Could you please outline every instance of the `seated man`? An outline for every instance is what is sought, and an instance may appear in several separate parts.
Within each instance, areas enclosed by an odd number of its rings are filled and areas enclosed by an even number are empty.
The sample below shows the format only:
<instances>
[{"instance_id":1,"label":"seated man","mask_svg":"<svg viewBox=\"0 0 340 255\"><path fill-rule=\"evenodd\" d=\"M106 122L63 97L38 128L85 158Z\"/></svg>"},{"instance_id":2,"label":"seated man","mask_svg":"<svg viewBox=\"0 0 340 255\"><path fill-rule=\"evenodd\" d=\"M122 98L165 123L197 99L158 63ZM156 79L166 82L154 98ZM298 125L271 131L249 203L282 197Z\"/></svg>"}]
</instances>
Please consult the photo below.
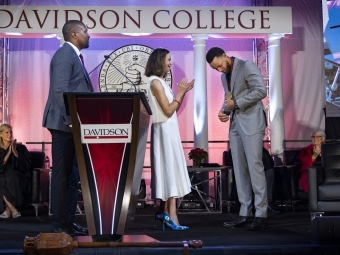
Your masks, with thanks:
<instances>
[{"instance_id":1,"label":"seated man","mask_svg":"<svg viewBox=\"0 0 340 255\"><path fill-rule=\"evenodd\" d=\"M274 209L272 205L273 200L273 196L274 176L274 161L268 150L263 147L263 154L262 158L264 167L267 185L267 189L268 207L268 212L271 213L280 213L280 212ZM227 158L228 156L227 160L231 167L232 165L233 167L232 161L231 150L229 150L228 153ZM237 193L236 189L236 185L233 185L231 193L232 193L231 196L233 197L238 194Z\"/></svg>"}]
</instances>

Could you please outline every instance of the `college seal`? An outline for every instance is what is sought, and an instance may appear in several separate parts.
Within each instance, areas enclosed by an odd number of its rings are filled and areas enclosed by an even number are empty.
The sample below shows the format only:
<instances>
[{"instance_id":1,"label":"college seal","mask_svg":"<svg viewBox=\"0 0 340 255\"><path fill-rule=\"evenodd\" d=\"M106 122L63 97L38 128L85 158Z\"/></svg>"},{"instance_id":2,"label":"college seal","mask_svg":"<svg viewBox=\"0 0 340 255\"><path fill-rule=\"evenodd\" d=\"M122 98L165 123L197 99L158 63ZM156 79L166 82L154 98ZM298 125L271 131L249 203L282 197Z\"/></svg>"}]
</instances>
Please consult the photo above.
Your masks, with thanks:
<instances>
[{"instance_id":1,"label":"college seal","mask_svg":"<svg viewBox=\"0 0 340 255\"><path fill-rule=\"evenodd\" d=\"M144 45L132 45L127 45L117 49L110 54L102 66L99 75L99 84L101 92L134 92L136 87L137 91L146 91L146 86L148 78L144 74L146 64L149 57L153 50L152 48ZM172 88L172 76L170 71L165 78L166 83Z\"/></svg>"}]
</instances>

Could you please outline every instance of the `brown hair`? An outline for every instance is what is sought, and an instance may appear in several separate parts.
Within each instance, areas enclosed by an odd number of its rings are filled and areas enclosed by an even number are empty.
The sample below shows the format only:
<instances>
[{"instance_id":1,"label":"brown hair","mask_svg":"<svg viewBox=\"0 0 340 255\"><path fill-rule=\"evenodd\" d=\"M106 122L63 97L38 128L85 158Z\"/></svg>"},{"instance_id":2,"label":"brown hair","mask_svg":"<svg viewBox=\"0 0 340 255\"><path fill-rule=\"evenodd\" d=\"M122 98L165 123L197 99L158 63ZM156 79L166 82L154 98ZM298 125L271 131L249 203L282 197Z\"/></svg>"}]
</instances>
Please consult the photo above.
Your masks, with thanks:
<instances>
[{"instance_id":1,"label":"brown hair","mask_svg":"<svg viewBox=\"0 0 340 255\"><path fill-rule=\"evenodd\" d=\"M164 74L164 63L166 55L170 53L169 50L162 48L157 48L151 53L148 59L145 69L145 76L149 77L153 75L160 77L161 76Z\"/></svg>"}]
</instances>

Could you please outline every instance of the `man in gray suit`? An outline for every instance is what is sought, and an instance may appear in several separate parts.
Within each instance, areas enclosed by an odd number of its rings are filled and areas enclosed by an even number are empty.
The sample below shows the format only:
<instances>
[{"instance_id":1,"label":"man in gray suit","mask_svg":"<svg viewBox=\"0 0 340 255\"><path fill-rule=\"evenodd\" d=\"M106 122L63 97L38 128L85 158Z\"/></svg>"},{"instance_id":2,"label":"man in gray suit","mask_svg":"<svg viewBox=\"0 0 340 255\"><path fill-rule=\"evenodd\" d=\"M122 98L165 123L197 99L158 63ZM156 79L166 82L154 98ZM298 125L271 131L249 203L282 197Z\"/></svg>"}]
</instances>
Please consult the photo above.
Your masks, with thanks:
<instances>
[{"instance_id":1,"label":"man in gray suit","mask_svg":"<svg viewBox=\"0 0 340 255\"><path fill-rule=\"evenodd\" d=\"M49 130L52 136L52 156L53 164L52 169L51 192L51 204L53 216L53 227L52 231L58 233L63 232L72 236L86 234L88 230L75 223L75 215L78 199L78 190L79 176L78 169L75 163L75 149L71 125L71 119L66 113L63 95L64 92L93 92L93 88L87 72L84 66L80 50L89 47L89 36L87 27L82 22L75 20L70 20L65 23L62 30L63 36L65 41L64 45L57 50L52 59L50 65L50 86L49 93L44 112L42 125Z\"/></svg>"},{"instance_id":2,"label":"man in gray suit","mask_svg":"<svg viewBox=\"0 0 340 255\"><path fill-rule=\"evenodd\" d=\"M267 219L267 197L266 182L262 158L263 139L266 126L266 121L262 99L266 97L266 88L262 77L257 66L253 62L247 61L232 57L227 56L221 48L215 47L209 50L206 55L206 59L212 68L222 73L221 77L222 83L225 93L225 101L218 115L221 122L227 122L230 114L230 127L229 136L234 168L238 197L241 204L238 218L231 222L225 222L222 226L229 227L236 227L246 225L249 230L258 230L267 228L268 224ZM253 192L254 194L255 218L252 218L252 202Z\"/></svg>"}]
</instances>

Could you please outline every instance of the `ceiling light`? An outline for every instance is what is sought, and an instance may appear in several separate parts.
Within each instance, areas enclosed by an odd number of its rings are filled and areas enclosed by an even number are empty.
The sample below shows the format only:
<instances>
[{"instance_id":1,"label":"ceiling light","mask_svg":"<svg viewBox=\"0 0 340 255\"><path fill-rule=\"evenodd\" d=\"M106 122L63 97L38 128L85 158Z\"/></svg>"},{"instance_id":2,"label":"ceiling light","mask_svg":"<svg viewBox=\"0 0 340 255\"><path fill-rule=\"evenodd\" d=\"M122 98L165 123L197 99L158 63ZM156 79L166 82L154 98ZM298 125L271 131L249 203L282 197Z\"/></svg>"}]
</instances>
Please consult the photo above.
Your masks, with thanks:
<instances>
[{"instance_id":1,"label":"ceiling light","mask_svg":"<svg viewBox=\"0 0 340 255\"><path fill-rule=\"evenodd\" d=\"M147 36L153 34L151 33L122 33L120 34L131 36Z\"/></svg>"},{"instance_id":2,"label":"ceiling light","mask_svg":"<svg viewBox=\"0 0 340 255\"><path fill-rule=\"evenodd\" d=\"M55 38L56 36L56 34L48 34L50 35L45 35L42 37L47 38Z\"/></svg>"},{"instance_id":3,"label":"ceiling light","mask_svg":"<svg viewBox=\"0 0 340 255\"><path fill-rule=\"evenodd\" d=\"M23 34L22 33L14 32L7 32L4 34L9 35L18 36L22 36Z\"/></svg>"}]
</instances>

